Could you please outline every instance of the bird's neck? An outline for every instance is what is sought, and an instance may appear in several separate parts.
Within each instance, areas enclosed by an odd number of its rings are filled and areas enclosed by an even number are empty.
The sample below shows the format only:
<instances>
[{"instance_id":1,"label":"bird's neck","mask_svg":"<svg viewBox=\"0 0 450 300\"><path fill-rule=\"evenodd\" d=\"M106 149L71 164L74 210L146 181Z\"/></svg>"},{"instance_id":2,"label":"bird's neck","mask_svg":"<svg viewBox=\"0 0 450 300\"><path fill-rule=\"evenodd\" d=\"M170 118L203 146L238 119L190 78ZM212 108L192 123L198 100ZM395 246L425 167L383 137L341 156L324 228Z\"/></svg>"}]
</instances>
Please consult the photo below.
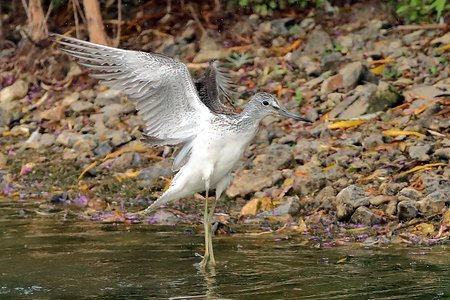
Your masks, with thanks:
<instances>
[{"instance_id":1,"label":"bird's neck","mask_svg":"<svg viewBox=\"0 0 450 300\"><path fill-rule=\"evenodd\" d=\"M239 114L239 122L242 127L248 130L256 130L258 127L260 122L266 115L262 114L260 109L256 106L259 105L251 100L245 107L243 111Z\"/></svg>"}]
</instances>

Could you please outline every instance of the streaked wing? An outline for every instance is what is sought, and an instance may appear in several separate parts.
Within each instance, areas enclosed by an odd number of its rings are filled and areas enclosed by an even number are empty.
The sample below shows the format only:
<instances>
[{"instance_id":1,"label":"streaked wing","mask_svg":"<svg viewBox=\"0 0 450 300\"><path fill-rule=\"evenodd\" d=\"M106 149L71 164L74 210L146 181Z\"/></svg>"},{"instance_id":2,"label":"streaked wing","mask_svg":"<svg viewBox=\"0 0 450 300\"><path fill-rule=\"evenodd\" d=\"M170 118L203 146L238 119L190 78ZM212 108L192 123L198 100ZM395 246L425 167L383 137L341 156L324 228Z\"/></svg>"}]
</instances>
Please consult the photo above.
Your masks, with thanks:
<instances>
[{"instance_id":1,"label":"streaked wing","mask_svg":"<svg viewBox=\"0 0 450 300\"><path fill-rule=\"evenodd\" d=\"M149 143L163 145L174 145L190 141L200 132L212 115L211 111L202 103L197 93L186 65L171 58L162 55L114 48L100 45L60 35L52 35L61 49L78 60L79 64L92 70L91 76L101 80L101 83L126 93L133 102L145 121L146 127L144 131Z\"/></svg>"},{"instance_id":2,"label":"streaked wing","mask_svg":"<svg viewBox=\"0 0 450 300\"><path fill-rule=\"evenodd\" d=\"M216 113L231 114L235 112L232 108L226 105L227 101L232 106L233 104L232 99L235 95L233 88L234 86L229 75L223 67L221 67L217 61L211 61L205 72L204 76L195 82L201 101L212 111Z\"/></svg>"}]
</instances>

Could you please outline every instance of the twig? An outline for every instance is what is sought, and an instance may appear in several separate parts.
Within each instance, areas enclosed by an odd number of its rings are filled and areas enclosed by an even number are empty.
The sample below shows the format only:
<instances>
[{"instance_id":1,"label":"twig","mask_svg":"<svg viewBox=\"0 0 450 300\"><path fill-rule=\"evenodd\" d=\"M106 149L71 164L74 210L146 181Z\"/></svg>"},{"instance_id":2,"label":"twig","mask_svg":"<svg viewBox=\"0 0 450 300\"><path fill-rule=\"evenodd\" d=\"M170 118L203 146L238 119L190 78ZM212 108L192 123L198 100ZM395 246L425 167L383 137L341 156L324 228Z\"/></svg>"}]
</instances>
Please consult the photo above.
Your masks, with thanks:
<instances>
[{"instance_id":1,"label":"twig","mask_svg":"<svg viewBox=\"0 0 450 300\"><path fill-rule=\"evenodd\" d=\"M75 22L75 26L76 36L78 38L80 38L79 29L79 25L78 14L75 2L75 0L71 0L73 9L74 18Z\"/></svg>"},{"instance_id":2,"label":"twig","mask_svg":"<svg viewBox=\"0 0 450 300\"><path fill-rule=\"evenodd\" d=\"M53 1L50 1L50 2L47 12L45 16L45 23L47 24L48 19L51 12L53 8Z\"/></svg>"},{"instance_id":3,"label":"twig","mask_svg":"<svg viewBox=\"0 0 450 300\"><path fill-rule=\"evenodd\" d=\"M119 46L120 42L121 35L121 31L122 15L122 0L118 0L118 23L117 34L115 42L115 45L116 47Z\"/></svg>"},{"instance_id":4,"label":"twig","mask_svg":"<svg viewBox=\"0 0 450 300\"><path fill-rule=\"evenodd\" d=\"M26 2L26 0L22 0L22 4L26 13L28 21L29 19L30 21L30 18L28 6Z\"/></svg>"},{"instance_id":5,"label":"twig","mask_svg":"<svg viewBox=\"0 0 450 300\"><path fill-rule=\"evenodd\" d=\"M189 9L195 22L198 24L203 34L206 34L207 32L205 28L201 23L194 9L193 8L191 3L189 3L188 6Z\"/></svg>"},{"instance_id":6,"label":"twig","mask_svg":"<svg viewBox=\"0 0 450 300\"><path fill-rule=\"evenodd\" d=\"M393 27L393 31L409 31L423 29L428 30L441 29L445 29L449 26L446 24L426 24L422 25L401 25L394 28Z\"/></svg>"}]
</instances>

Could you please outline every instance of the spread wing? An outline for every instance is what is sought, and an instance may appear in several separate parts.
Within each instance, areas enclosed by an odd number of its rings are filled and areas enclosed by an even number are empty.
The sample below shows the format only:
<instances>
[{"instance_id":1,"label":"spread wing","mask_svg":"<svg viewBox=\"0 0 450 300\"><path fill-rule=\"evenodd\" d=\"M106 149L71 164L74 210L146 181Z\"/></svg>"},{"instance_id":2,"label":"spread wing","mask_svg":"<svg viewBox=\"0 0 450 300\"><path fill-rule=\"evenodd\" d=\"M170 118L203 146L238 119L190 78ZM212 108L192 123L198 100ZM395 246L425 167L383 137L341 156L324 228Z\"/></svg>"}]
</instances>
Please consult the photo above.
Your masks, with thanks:
<instances>
[{"instance_id":1,"label":"spread wing","mask_svg":"<svg viewBox=\"0 0 450 300\"><path fill-rule=\"evenodd\" d=\"M233 88L234 86L229 75L223 67L221 67L217 61L211 61L205 72L204 76L195 82L196 87L201 100L212 112L220 114L231 114L235 113L234 109L226 105L227 101L232 107L233 105L232 99L235 95Z\"/></svg>"},{"instance_id":2,"label":"spread wing","mask_svg":"<svg viewBox=\"0 0 450 300\"><path fill-rule=\"evenodd\" d=\"M137 51L125 50L104 46L59 35L52 35L61 50L76 58L80 64L92 70L91 76L101 80L101 83L126 93L133 102L145 121L146 126L144 132L147 138L146 142L157 145L174 145L191 141L202 129L213 115L209 109L202 102L199 97L186 65L171 58L161 55Z\"/></svg>"}]
</instances>

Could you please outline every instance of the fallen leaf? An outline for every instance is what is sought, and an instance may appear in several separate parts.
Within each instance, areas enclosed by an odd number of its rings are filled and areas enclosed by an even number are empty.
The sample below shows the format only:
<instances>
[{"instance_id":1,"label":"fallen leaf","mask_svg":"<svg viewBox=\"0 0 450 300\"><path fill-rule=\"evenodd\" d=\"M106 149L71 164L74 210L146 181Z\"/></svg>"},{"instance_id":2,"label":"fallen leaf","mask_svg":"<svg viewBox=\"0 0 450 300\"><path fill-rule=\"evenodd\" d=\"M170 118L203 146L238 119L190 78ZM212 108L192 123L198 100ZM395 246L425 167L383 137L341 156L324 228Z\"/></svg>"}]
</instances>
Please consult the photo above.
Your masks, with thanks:
<instances>
[{"instance_id":1,"label":"fallen leaf","mask_svg":"<svg viewBox=\"0 0 450 300\"><path fill-rule=\"evenodd\" d=\"M399 175L397 176L402 177L408 174L425 169L428 169L434 167L442 166L446 166L448 164L442 163L433 163L431 164L427 164L419 166L417 166L409 170L399 174Z\"/></svg>"},{"instance_id":2,"label":"fallen leaf","mask_svg":"<svg viewBox=\"0 0 450 300\"><path fill-rule=\"evenodd\" d=\"M115 178L120 181L123 181L125 179L138 177L137 176L142 172L138 171L130 171L132 172L128 172L116 175Z\"/></svg>"},{"instance_id":3,"label":"fallen leaf","mask_svg":"<svg viewBox=\"0 0 450 300\"><path fill-rule=\"evenodd\" d=\"M97 162L96 161L92 163L86 168L85 168L79 176L78 179L81 179L86 173L97 165Z\"/></svg>"},{"instance_id":4,"label":"fallen leaf","mask_svg":"<svg viewBox=\"0 0 450 300\"><path fill-rule=\"evenodd\" d=\"M261 211L265 211L269 210L273 208L272 201L273 200L267 197L263 197L265 198L255 198L251 200L244 205L241 210L241 216L255 215L259 212Z\"/></svg>"},{"instance_id":5,"label":"fallen leaf","mask_svg":"<svg viewBox=\"0 0 450 300\"><path fill-rule=\"evenodd\" d=\"M446 44L446 45L440 47L436 49L437 52L441 53L446 51L450 49L450 44Z\"/></svg>"},{"instance_id":6,"label":"fallen leaf","mask_svg":"<svg viewBox=\"0 0 450 300\"><path fill-rule=\"evenodd\" d=\"M421 223L417 225L414 228L413 232L417 234L424 235L430 235L434 233L435 231L434 225L433 224L425 223Z\"/></svg>"},{"instance_id":7,"label":"fallen leaf","mask_svg":"<svg viewBox=\"0 0 450 300\"><path fill-rule=\"evenodd\" d=\"M408 135L412 135L420 137L425 136L424 134L414 131L407 131L392 129L393 130L389 130L383 131L383 134L387 136L393 136Z\"/></svg>"},{"instance_id":8,"label":"fallen leaf","mask_svg":"<svg viewBox=\"0 0 450 300\"><path fill-rule=\"evenodd\" d=\"M383 64L381 65L380 65L371 69L370 70L371 73L375 75L379 75L382 74L385 69L385 65Z\"/></svg>"},{"instance_id":9,"label":"fallen leaf","mask_svg":"<svg viewBox=\"0 0 450 300\"><path fill-rule=\"evenodd\" d=\"M366 121L364 120L347 120L345 121L339 121L333 124L328 125L328 129L342 129L359 126L360 125L366 123Z\"/></svg>"},{"instance_id":10,"label":"fallen leaf","mask_svg":"<svg viewBox=\"0 0 450 300\"><path fill-rule=\"evenodd\" d=\"M324 172L332 169L336 167L337 165L338 164L333 164L331 165L330 165L326 167L325 167L321 170L324 171Z\"/></svg>"},{"instance_id":11,"label":"fallen leaf","mask_svg":"<svg viewBox=\"0 0 450 300\"><path fill-rule=\"evenodd\" d=\"M450 209L448 210L444 213L444 214L442 218L442 225L447 227L450 228Z\"/></svg>"},{"instance_id":12,"label":"fallen leaf","mask_svg":"<svg viewBox=\"0 0 450 300\"><path fill-rule=\"evenodd\" d=\"M131 152L143 152L148 150L148 148L141 144L135 144L118 150L107 155L106 154L105 158L102 160L105 161L120 155L124 153Z\"/></svg>"}]
</instances>

